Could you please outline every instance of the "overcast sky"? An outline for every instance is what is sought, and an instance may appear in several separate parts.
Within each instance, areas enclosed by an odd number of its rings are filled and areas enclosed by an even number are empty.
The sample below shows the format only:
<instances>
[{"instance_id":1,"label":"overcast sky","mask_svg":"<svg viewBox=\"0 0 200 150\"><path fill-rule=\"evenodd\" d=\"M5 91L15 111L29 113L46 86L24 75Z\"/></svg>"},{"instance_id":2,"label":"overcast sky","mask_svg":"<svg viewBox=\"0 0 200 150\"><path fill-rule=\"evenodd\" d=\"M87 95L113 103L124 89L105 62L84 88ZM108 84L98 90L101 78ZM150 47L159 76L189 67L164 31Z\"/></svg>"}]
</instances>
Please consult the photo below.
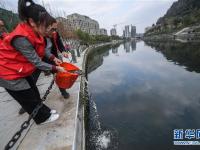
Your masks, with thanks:
<instances>
[{"instance_id":1,"label":"overcast sky","mask_svg":"<svg viewBox=\"0 0 200 150\"><path fill-rule=\"evenodd\" d=\"M63 11L67 15L74 13L78 13L80 14L89 16L89 17L98 21L100 25L100 28L105 28L109 31L113 26L113 24L118 24L117 29L118 34L121 35L123 30L124 26L131 24L137 26L137 33L143 33L146 26L150 26L155 23L157 19L165 14L167 10L171 6L173 2L178 0L43 0L47 8L49 8L49 5L54 14L59 15L57 14L64 15ZM15 11L17 10L17 0L0 0L0 1L5 3L6 7ZM33 0L36 2L42 3L42 0Z\"/></svg>"}]
</instances>

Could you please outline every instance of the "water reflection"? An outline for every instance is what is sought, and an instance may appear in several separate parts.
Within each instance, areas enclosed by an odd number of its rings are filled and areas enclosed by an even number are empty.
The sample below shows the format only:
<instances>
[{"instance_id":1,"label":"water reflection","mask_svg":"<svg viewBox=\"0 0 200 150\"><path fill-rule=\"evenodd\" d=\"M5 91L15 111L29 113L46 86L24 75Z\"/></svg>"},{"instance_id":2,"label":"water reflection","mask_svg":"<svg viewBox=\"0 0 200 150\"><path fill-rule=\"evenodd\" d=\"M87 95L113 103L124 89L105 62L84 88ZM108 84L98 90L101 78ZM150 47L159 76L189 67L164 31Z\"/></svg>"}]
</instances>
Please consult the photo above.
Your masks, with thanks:
<instances>
[{"instance_id":1,"label":"water reflection","mask_svg":"<svg viewBox=\"0 0 200 150\"><path fill-rule=\"evenodd\" d=\"M136 42L137 41L134 40L130 41L124 42L124 49L126 53L130 53L130 50L134 51L135 49L136 51Z\"/></svg>"},{"instance_id":2,"label":"water reflection","mask_svg":"<svg viewBox=\"0 0 200 150\"><path fill-rule=\"evenodd\" d=\"M103 48L91 54L88 63L90 75L88 75L89 83L89 87L97 106L100 122L105 129L111 128L118 132L119 145L118 150L161 150L187 150L200 149L197 147L176 147L172 145L173 139L173 129L180 128L185 129L190 128L198 129L200 125L199 117L200 113L200 95L199 91L200 87L200 76L197 72L199 71L199 61L197 57L199 51L198 44L194 43L190 45L173 42L158 43L152 42L146 42L149 46L145 46L143 42L140 42L135 45L136 50L132 53L127 53L126 46L130 47L131 43L118 46L118 58L113 52L111 47Z\"/></svg>"},{"instance_id":3,"label":"water reflection","mask_svg":"<svg viewBox=\"0 0 200 150\"><path fill-rule=\"evenodd\" d=\"M131 45L132 51L136 50L136 41L134 39L131 43Z\"/></svg>"},{"instance_id":4,"label":"water reflection","mask_svg":"<svg viewBox=\"0 0 200 150\"><path fill-rule=\"evenodd\" d=\"M118 47L112 47L112 52L113 54L117 54L118 52Z\"/></svg>"},{"instance_id":5,"label":"water reflection","mask_svg":"<svg viewBox=\"0 0 200 150\"><path fill-rule=\"evenodd\" d=\"M199 73L200 71L200 43L198 42L184 43L173 41L158 42L154 41L146 41L146 44L150 46L160 52L165 56L167 60L174 62L176 65L185 66L188 71L195 71Z\"/></svg>"},{"instance_id":6,"label":"water reflection","mask_svg":"<svg viewBox=\"0 0 200 150\"><path fill-rule=\"evenodd\" d=\"M87 63L87 72L89 73L95 70L103 64L103 57L109 56L109 54L110 46L107 46L102 49L97 49L92 52L89 56L88 59L89 59L89 63Z\"/></svg>"},{"instance_id":7,"label":"water reflection","mask_svg":"<svg viewBox=\"0 0 200 150\"><path fill-rule=\"evenodd\" d=\"M130 42L125 42L124 45L124 50L127 52L125 53L129 53L130 52L130 48L131 44Z\"/></svg>"}]
</instances>

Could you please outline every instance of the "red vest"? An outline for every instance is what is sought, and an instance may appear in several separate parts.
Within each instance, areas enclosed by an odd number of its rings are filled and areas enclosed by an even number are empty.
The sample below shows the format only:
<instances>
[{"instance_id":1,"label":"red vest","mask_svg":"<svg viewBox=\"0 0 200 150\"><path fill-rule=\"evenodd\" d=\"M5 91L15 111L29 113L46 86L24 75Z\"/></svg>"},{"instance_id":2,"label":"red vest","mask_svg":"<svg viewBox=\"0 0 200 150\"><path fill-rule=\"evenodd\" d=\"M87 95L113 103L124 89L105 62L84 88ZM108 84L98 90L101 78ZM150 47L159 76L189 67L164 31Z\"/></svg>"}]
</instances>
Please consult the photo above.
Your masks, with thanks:
<instances>
[{"instance_id":1,"label":"red vest","mask_svg":"<svg viewBox=\"0 0 200 150\"><path fill-rule=\"evenodd\" d=\"M16 37L26 37L33 46L34 47L36 52L40 58L44 58L43 57L45 53L45 42L43 37L41 36L37 36L29 25L25 23L20 23L14 30L14 31L4 37L2 41L0 41L0 78L2 78L6 80L13 80L29 76L30 75L35 71L36 67L25 57L11 45L12 40Z\"/></svg>"},{"instance_id":2,"label":"red vest","mask_svg":"<svg viewBox=\"0 0 200 150\"><path fill-rule=\"evenodd\" d=\"M57 51L57 53L60 52L57 42L58 38L58 33L57 32L53 32L53 41Z\"/></svg>"}]
</instances>

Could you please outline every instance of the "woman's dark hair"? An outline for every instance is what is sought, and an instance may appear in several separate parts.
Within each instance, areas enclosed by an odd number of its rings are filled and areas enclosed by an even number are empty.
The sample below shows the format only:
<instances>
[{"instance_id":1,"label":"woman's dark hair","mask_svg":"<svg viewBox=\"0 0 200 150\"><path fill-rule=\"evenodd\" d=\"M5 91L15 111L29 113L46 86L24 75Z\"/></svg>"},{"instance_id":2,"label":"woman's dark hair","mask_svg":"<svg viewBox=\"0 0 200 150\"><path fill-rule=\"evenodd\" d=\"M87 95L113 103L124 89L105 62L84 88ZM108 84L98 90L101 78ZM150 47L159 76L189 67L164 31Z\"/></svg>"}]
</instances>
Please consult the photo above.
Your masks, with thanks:
<instances>
[{"instance_id":1,"label":"woman's dark hair","mask_svg":"<svg viewBox=\"0 0 200 150\"><path fill-rule=\"evenodd\" d=\"M0 20L5 24L5 19L1 17L0 16Z\"/></svg>"},{"instance_id":2,"label":"woman's dark hair","mask_svg":"<svg viewBox=\"0 0 200 150\"><path fill-rule=\"evenodd\" d=\"M51 16L46 10L45 8L40 5L36 4L31 0L19 0L18 3L18 8L19 18L23 21L28 21L29 18L33 19L34 22L38 25L44 25L45 27L49 27L47 26L51 25L56 22L56 19Z\"/></svg>"}]
</instances>

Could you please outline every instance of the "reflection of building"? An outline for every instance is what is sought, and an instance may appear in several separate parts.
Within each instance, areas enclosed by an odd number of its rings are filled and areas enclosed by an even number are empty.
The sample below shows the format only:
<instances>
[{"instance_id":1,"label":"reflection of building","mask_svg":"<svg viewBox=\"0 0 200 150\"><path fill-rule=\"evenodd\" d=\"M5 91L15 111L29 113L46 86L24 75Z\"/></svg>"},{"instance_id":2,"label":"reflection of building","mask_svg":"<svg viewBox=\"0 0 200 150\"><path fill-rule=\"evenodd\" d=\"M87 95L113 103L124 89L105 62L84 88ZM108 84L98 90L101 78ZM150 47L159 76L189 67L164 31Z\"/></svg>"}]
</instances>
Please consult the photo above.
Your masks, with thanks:
<instances>
[{"instance_id":1,"label":"reflection of building","mask_svg":"<svg viewBox=\"0 0 200 150\"><path fill-rule=\"evenodd\" d=\"M114 29L113 27L110 31L110 35L112 36L116 36L117 34L115 27Z\"/></svg>"},{"instance_id":2,"label":"reflection of building","mask_svg":"<svg viewBox=\"0 0 200 150\"><path fill-rule=\"evenodd\" d=\"M67 21L70 26L75 30L80 29L85 32L90 34L91 35L95 35L99 34L100 30L99 32L99 23L97 21L92 19L87 16L82 15L75 13L67 16Z\"/></svg>"},{"instance_id":3,"label":"reflection of building","mask_svg":"<svg viewBox=\"0 0 200 150\"><path fill-rule=\"evenodd\" d=\"M112 52L113 54L117 54L118 52L118 47L112 47Z\"/></svg>"},{"instance_id":4,"label":"reflection of building","mask_svg":"<svg viewBox=\"0 0 200 150\"><path fill-rule=\"evenodd\" d=\"M125 42L124 44L124 48L127 54L128 53L130 52L131 42Z\"/></svg>"},{"instance_id":5,"label":"reflection of building","mask_svg":"<svg viewBox=\"0 0 200 150\"><path fill-rule=\"evenodd\" d=\"M132 51L135 51L136 49L136 41L134 40L132 41L131 42L131 47Z\"/></svg>"},{"instance_id":6,"label":"reflection of building","mask_svg":"<svg viewBox=\"0 0 200 150\"><path fill-rule=\"evenodd\" d=\"M101 28L100 31L100 35L107 35L107 30L103 28Z\"/></svg>"}]
</instances>

